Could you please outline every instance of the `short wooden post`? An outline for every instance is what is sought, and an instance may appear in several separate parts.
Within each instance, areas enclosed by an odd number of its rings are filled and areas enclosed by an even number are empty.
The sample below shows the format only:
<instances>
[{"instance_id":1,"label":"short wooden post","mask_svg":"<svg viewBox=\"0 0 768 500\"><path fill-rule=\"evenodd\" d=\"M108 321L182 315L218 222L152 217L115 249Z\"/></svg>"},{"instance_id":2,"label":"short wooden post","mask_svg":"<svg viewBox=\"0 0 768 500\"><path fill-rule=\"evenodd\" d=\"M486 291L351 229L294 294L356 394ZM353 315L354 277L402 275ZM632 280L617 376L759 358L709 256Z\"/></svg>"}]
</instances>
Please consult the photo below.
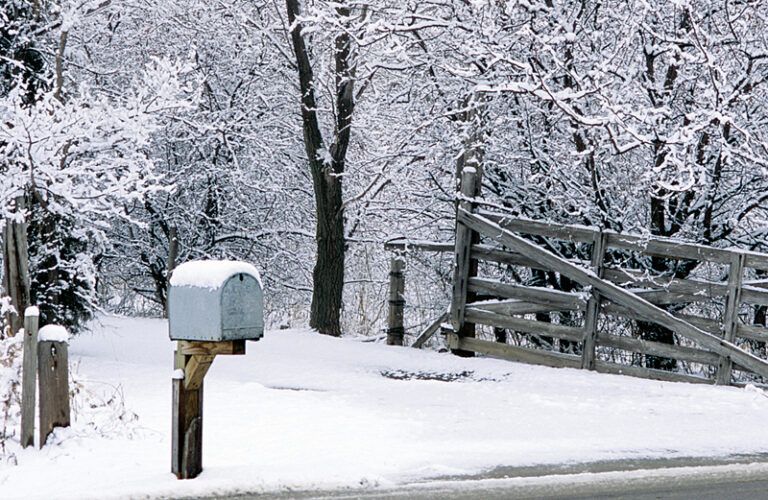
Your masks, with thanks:
<instances>
[{"instance_id":1,"label":"short wooden post","mask_svg":"<svg viewBox=\"0 0 768 500\"><path fill-rule=\"evenodd\" d=\"M68 356L68 345L66 340L56 336L48 336L46 330L51 328L50 324L39 331L38 358L39 404L40 411L39 422L39 446L42 447L55 427L68 427L70 423ZM58 329L66 334L62 327L52 327Z\"/></svg>"},{"instance_id":2,"label":"short wooden post","mask_svg":"<svg viewBox=\"0 0 768 500\"><path fill-rule=\"evenodd\" d=\"M601 299L599 291L593 287L587 305L584 328L584 339L582 355L582 369L595 370L596 347L598 330L597 330ZM602 230L595 234L592 247L591 265L598 277L602 279L603 275L605 251L607 238Z\"/></svg>"},{"instance_id":3,"label":"short wooden post","mask_svg":"<svg viewBox=\"0 0 768 500\"><path fill-rule=\"evenodd\" d=\"M723 324L724 338L727 342L733 342L738 326L738 313L741 302L741 291L746 255L742 252L733 252L729 268L728 293ZM730 358L722 356L719 362L716 379L716 384L721 385L725 385L730 384L733 364Z\"/></svg>"},{"instance_id":4,"label":"short wooden post","mask_svg":"<svg viewBox=\"0 0 768 500\"><path fill-rule=\"evenodd\" d=\"M203 401L203 386L204 378L216 355L245 355L245 340L225 341L178 341L175 356L175 368L172 379L173 398L172 403L172 471L178 479L191 479L197 477L202 471Z\"/></svg>"},{"instance_id":5,"label":"short wooden post","mask_svg":"<svg viewBox=\"0 0 768 500\"><path fill-rule=\"evenodd\" d=\"M23 360L22 377L21 431L20 436L21 446L25 448L34 445L34 434L37 380L38 342L39 311L37 307L28 307L25 311L24 320Z\"/></svg>"},{"instance_id":6,"label":"short wooden post","mask_svg":"<svg viewBox=\"0 0 768 500\"><path fill-rule=\"evenodd\" d=\"M455 241L455 260L453 280L453 291L450 312L452 329L461 337L475 337L475 324L465 323L465 311L468 294L468 282L470 277L476 275L477 269L471 258L471 248L477 237L469 227L457 221ZM469 212L474 210L473 204L470 200L476 196L478 191L477 182L477 170L473 167L464 167L461 174L460 192L461 196L458 207ZM454 354L461 356L470 356L474 353L461 350L453 350Z\"/></svg>"},{"instance_id":7,"label":"short wooden post","mask_svg":"<svg viewBox=\"0 0 768 500\"><path fill-rule=\"evenodd\" d=\"M404 285L405 281L404 276L405 260L401 255L397 255L391 258L389 293L389 307L387 337L387 345L395 345L402 346L404 339L404 309L405 305L404 292Z\"/></svg>"}]
</instances>

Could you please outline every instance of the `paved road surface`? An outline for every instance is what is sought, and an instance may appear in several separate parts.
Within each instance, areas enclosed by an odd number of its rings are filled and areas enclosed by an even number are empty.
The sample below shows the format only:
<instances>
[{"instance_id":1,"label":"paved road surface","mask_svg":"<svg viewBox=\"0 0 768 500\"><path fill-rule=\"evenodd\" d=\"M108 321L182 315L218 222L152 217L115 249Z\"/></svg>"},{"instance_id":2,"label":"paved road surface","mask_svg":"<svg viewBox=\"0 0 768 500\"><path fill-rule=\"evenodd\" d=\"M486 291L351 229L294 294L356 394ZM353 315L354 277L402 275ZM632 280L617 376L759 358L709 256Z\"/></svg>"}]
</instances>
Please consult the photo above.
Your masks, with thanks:
<instances>
[{"instance_id":1,"label":"paved road surface","mask_svg":"<svg viewBox=\"0 0 768 500\"><path fill-rule=\"evenodd\" d=\"M765 454L714 459L628 460L575 465L536 467L499 468L479 476L471 477L451 477L423 483L415 483L392 489L375 489L315 492L296 492L273 494L218 497L239 500L270 499L280 500L297 499L345 500L350 499L381 500L406 499L423 500L571 499L615 499L638 500L667 499L680 500L684 499L707 500L742 499L747 500L768 499L768 460Z\"/></svg>"}]
</instances>

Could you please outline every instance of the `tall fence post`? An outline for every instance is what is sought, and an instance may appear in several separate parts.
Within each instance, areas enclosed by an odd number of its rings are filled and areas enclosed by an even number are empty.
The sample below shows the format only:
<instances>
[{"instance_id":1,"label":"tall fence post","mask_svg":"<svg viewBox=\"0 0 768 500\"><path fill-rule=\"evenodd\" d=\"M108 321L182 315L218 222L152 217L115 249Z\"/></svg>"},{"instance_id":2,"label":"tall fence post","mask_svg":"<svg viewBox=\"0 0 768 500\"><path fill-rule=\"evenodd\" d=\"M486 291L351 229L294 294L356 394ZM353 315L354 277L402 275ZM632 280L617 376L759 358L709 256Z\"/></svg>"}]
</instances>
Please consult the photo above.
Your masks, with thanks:
<instances>
[{"instance_id":1,"label":"tall fence post","mask_svg":"<svg viewBox=\"0 0 768 500\"><path fill-rule=\"evenodd\" d=\"M10 335L14 335L22 328L24 319L21 314L30 304L30 282L28 265L29 259L27 237L27 224L23 221L18 221L13 218L8 218L3 229L3 287L10 298L15 311L8 314L7 320L10 327ZM25 208L24 196L18 196L15 201L16 213L23 215Z\"/></svg>"},{"instance_id":2,"label":"tall fence post","mask_svg":"<svg viewBox=\"0 0 768 500\"><path fill-rule=\"evenodd\" d=\"M67 333L63 327L48 324L39 331L38 354L39 407L40 411L39 422L39 447L43 447L48 437L55 427L68 427L70 423L68 353Z\"/></svg>"},{"instance_id":3,"label":"tall fence post","mask_svg":"<svg viewBox=\"0 0 768 500\"><path fill-rule=\"evenodd\" d=\"M457 219L454 255L455 259L453 281L453 288L450 319L454 331L461 337L475 337L475 325L465 322L465 312L468 295L468 284L469 278L477 274L477 262L472 263L471 254L472 245L480 237L475 232ZM477 171L474 167L464 167L461 173L460 194L461 196L457 207L471 213L475 210L471 199L477 195L478 191L477 182L478 178ZM458 349L453 349L454 354L461 356L470 356L474 353Z\"/></svg>"},{"instance_id":4,"label":"tall fence post","mask_svg":"<svg viewBox=\"0 0 768 500\"><path fill-rule=\"evenodd\" d=\"M584 329L585 333L582 354L582 369L595 370L596 349L598 329L597 330L601 299L599 291L593 287L587 305ZM592 247L591 266L599 278L603 279L603 273L606 242L606 235L601 230L595 234Z\"/></svg>"},{"instance_id":5,"label":"tall fence post","mask_svg":"<svg viewBox=\"0 0 768 500\"><path fill-rule=\"evenodd\" d=\"M395 345L402 346L404 339L404 308L405 304L404 293L404 284L405 280L404 275L405 261L402 255L395 255L391 260L389 291L389 307L387 337L387 345Z\"/></svg>"},{"instance_id":6,"label":"tall fence post","mask_svg":"<svg viewBox=\"0 0 768 500\"><path fill-rule=\"evenodd\" d=\"M37 347L38 341L39 311L38 307L28 307L24 314L24 328L23 351L22 386L21 427L20 441L23 448L34 445L35 408L36 404L37 364L38 358Z\"/></svg>"},{"instance_id":7,"label":"tall fence post","mask_svg":"<svg viewBox=\"0 0 768 500\"><path fill-rule=\"evenodd\" d=\"M725 341L732 343L735 337L738 326L738 313L741 302L741 291L746 255L742 252L736 252L732 255L729 267L728 292L725 312L723 324L724 338ZM716 384L721 385L725 385L730 384L733 364L730 358L721 355L718 367L716 379Z\"/></svg>"}]
</instances>

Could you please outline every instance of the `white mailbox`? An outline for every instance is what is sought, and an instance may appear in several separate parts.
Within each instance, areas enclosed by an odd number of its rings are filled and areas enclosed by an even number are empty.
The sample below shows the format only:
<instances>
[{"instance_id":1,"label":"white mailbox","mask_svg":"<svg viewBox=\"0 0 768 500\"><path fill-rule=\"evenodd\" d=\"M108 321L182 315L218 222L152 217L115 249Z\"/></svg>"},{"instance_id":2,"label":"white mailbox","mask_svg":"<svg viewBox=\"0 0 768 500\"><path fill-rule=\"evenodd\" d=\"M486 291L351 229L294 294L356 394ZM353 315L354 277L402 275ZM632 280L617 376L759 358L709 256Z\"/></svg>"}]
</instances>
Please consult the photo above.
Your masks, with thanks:
<instances>
[{"instance_id":1,"label":"white mailbox","mask_svg":"<svg viewBox=\"0 0 768 500\"><path fill-rule=\"evenodd\" d=\"M168 292L168 311L170 339L175 340L206 341L257 340L263 336L264 327L263 310L263 290L260 277L255 267L245 262L214 260L189 261L180 265L173 272Z\"/></svg>"}]
</instances>

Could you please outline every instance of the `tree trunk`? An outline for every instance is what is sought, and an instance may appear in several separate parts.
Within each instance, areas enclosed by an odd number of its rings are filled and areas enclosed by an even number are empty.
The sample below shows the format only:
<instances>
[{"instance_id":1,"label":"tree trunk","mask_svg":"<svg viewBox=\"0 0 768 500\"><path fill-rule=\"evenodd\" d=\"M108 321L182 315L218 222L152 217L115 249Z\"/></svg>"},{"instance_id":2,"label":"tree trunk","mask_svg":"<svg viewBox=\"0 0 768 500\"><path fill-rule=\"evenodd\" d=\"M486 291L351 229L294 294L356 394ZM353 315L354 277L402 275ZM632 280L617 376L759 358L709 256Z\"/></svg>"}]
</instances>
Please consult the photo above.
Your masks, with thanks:
<instances>
[{"instance_id":1,"label":"tree trunk","mask_svg":"<svg viewBox=\"0 0 768 500\"><path fill-rule=\"evenodd\" d=\"M316 230L317 253L313 276L313 293L310 318L310 326L321 333L336 336L341 335L341 314L345 259L344 208L342 198L342 183L355 105L354 96L355 67L351 36L344 30L336 36L334 45L335 79L335 101L334 142L326 149L318 120L314 77L308 50L302 32L303 25L298 19L300 12L299 0L286 0L286 4L291 40L297 65L301 95L301 109L305 148L312 177L316 206L317 223ZM335 10L341 21L350 16L350 9L339 2Z\"/></svg>"},{"instance_id":2,"label":"tree trunk","mask_svg":"<svg viewBox=\"0 0 768 500\"><path fill-rule=\"evenodd\" d=\"M326 185L327 196L317 195L317 215L318 219L316 231L317 251L316 261L313 273L313 293L311 306L310 327L317 329L320 333L336 336L341 336L340 320L344 280L345 250L344 224L340 181L333 179L331 187Z\"/></svg>"}]
</instances>

